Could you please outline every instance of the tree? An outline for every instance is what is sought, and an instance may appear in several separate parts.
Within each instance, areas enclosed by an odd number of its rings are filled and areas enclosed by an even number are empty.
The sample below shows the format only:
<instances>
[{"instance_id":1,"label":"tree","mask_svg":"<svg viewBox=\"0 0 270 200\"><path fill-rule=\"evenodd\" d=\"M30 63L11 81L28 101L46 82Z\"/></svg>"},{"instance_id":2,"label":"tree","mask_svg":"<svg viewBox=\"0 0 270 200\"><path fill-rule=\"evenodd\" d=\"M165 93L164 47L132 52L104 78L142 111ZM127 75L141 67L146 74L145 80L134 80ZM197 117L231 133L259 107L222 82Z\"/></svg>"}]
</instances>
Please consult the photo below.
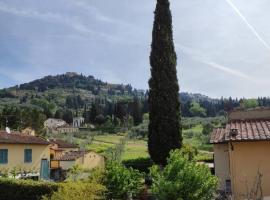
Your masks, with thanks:
<instances>
[{"instance_id":1,"label":"tree","mask_svg":"<svg viewBox=\"0 0 270 200\"><path fill-rule=\"evenodd\" d=\"M97 104L96 106L96 104L92 104L90 111L90 112L89 116L90 120L91 123L95 123L95 120L98 114Z\"/></svg>"},{"instance_id":2,"label":"tree","mask_svg":"<svg viewBox=\"0 0 270 200\"><path fill-rule=\"evenodd\" d=\"M163 169L158 166L153 166L150 171L153 178L152 190L157 196L158 200L168 200L166 199L175 200L213 200L217 188L218 180L215 176L212 176L210 171L208 167L204 165L198 165L195 161L189 160L189 154L184 154L178 150L171 152L168 162L167 166Z\"/></svg>"},{"instance_id":3,"label":"tree","mask_svg":"<svg viewBox=\"0 0 270 200\"><path fill-rule=\"evenodd\" d=\"M57 119L63 119L63 117L64 113L62 109L58 109L55 114L54 117Z\"/></svg>"},{"instance_id":4,"label":"tree","mask_svg":"<svg viewBox=\"0 0 270 200\"><path fill-rule=\"evenodd\" d=\"M255 108L259 106L259 104L257 100L258 99L243 99L242 103L242 107L244 107L246 109Z\"/></svg>"},{"instance_id":5,"label":"tree","mask_svg":"<svg viewBox=\"0 0 270 200\"><path fill-rule=\"evenodd\" d=\"M202 131L203 135L208 136L209 136L212 131L213 131L214 127L212 124L213 123L208 123L203 126L203 130Z\"/></svg>"},{"instance_id":6,"label":"tree","mask_svg":"<svg viewBox=\"0 0 270 200\"><path fill-rule=\"evenodd\" d=\"M180 126L180 112L179 89L176 67L177 61L177 57L174 49L172 27L172 18L170 10L170 4L168 0L157 0L154 25L152 35L152 49L150 57L151 73L151 77L149 81L149 114L150 119L149 128L149 134L148 147L151 157L156 164L166 165L166 159L172 149L180 148L182 144L182 138Z\"/></svg>"},{"instance_id":7,"label":"tree","mask_svg":"<svg viewBox=\"0 0 270 200\"><path fill-rule=\"evenodd\" d=\"M194 101L191 103L190 112L192 115L193 116L205 117L206 115L206 111L202 106L201 108L200 104Z\"/></svg>"},{"instance_id":8,"label":"tree","mask_svg":"<svg viewBox=\"0 0 270 200\"><path fill-rule=\"evenodd\" d=\"M66 111L65 109L63 116L63 120L70 124L73 122L73 115L72 111L67 109Z\"/></svg>"},{"instance_id":9,"label":"tree","mask_svg":"<svg viewBox=\"0 0 270 200\"><path fill-rule=\"evenodd\" d=\"M132 104L131 113L131 114L133 118L133 124L136 126L140 124L141 122L142 124L143 118L143 117L141 105L139 100L138 97L134 97Z\"/></svg>"},{"instance_id":10,"label":"tree","mask_svg":"<svg viewBox=\"0 0 270 200\"><path fill-rule=\"evenodd\" d=\"M116 162L109 162L106 167L105 178L104 183L108 190L107 195L108 199L127 199L131 196L132 197L136 196L142 190L143 186L143 177L138 170L133 170L135 169L129 168L129 169L123 166L123 165Z\"/></svg>"}]
</instances>

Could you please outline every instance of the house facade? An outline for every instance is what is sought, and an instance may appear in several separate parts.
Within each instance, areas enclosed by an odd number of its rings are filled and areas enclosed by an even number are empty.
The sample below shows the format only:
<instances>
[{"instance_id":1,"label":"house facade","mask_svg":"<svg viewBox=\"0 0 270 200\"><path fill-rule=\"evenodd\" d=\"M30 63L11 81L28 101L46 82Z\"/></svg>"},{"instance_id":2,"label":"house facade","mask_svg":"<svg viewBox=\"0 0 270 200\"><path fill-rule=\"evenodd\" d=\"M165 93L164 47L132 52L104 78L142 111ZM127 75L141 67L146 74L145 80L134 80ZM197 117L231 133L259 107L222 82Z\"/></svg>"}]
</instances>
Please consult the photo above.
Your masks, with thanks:
<instances>
[{"instance_id":1,"label":"house facade","mask_svg":"<svg viewBox=\"0 0 270 200\"><path fill-rule=\"evenodd\" d=\"M79 167L83 169L104 168L105 166L105 157L96 153L92 151L82 151L75 145L64 141L60 139L51 139L50 142L51 143L50 150L50 155L51 161L50 159L51 178L54 180L58 181L65 180L67 171L76 165L81 166Z\"/></svg>"},{"instance_id":2,"label":"house facade","mask_svg":"<svg viewBox=\"0 0 270 200\"><path fill-rule=\"evenodd\" d=\"M51 129L63 126L67 124L64 120L60 119L48 118L44 123L44 127L50 129Z\"/></svg>"},{"instance_id":3,"label":"house facade","mask_svg":"<svg viewBox=\"0 0 270 200\"><path fill-rule=\"evenodd\" d=\"M21 175L29 176L46 179L49 175L49 168L50 154L49 147L50 143L47 141L41 138L33 136L28 136L20 134L0 132L0 170L1 172L5 171L10 173L11 171L15 169L19 172L20 170Z\"/></svg>"},{"instance_id":4,"label":"house facade","mask_svg":"<svg viewBox=\"0 0 270 200\"><path fill-rule=\"evenodd\" d=\"M256 109L258 110L242 111L234 111L229 114L228 118L228 122L224 128L218 128L213 130L210 141L214 146L214 157L215 173L219 180L219 190L224 193L232 199L236 200L253 199L256 195L257 199L261 197L266 200L270 200L270 119L270 109Z\"/></svg>"},{"instance_id":5,"label":"house facade","mask_svg":"<svg viewBox=\"0 0 270 200\"><path fill-rule=\"evenodd\" d=\"M54 168L60 168L63 170L67 170L71 168L76 165L80 166L83 169L103 168L104 168L105 164L105 159L103 156L96 153L92 151L68 151L70 152L66 152L52 159L51 163L51 167Z\"/></svg>"}]
</instances>

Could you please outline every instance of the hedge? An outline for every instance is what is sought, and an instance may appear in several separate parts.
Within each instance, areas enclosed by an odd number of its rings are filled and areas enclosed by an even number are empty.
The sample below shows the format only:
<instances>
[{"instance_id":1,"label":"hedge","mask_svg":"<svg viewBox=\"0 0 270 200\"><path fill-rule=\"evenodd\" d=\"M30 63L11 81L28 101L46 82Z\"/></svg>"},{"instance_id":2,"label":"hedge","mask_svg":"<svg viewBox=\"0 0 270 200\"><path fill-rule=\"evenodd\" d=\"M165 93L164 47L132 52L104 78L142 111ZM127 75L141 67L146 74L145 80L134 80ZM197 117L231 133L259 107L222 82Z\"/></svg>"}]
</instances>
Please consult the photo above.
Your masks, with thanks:
<instances>
[{"instance_id":1,"label":"hedge","mask_svg":"<svg viewBox=\"0 0 270 200\"><path fill-rule=\"evenodd\" d=\"M44 195L48 195L48 196L52 195L52 193L58 189L58 185L54 183L37 181L29 180L20 180L14 179L0 178L0 200L41 200L42 196Z\"/></svg>"},{"instance_id":2,"label":"hedge","mask_svg":"<svg viewBox=\"0 0 270 200\"><path fill-rule=\"evenodd\" d=\"M135 159L123 160L122 163L125 167L129 168L130 167L134 169L141 171L139 172L149 173L149 168L153 165L153 161L149 158L139 158Z\"/></svg>"}]
</instances>

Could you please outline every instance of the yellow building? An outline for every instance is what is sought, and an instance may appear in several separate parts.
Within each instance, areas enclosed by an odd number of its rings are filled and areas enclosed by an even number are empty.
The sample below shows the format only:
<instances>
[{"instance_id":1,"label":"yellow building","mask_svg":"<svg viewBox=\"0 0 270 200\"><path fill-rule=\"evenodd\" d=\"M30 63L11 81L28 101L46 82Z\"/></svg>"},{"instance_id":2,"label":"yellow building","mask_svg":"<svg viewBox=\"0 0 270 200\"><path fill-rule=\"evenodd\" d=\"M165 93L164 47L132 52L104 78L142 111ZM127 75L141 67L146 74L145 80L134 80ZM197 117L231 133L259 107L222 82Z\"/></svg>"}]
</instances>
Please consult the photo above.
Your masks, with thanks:
<instances>
[{"instance_id":1,"label":"yellow building","mask_svg":"<svg viewBox=\"0 0 270 200\"><path fill-rule=\"evenodd\" d=\"M6 171L10 172L15 169L19 172L19 176L34 176L46 179L49 178L49 171L50 151L49 147L50 143L47 141L41 138L33 136L29 136L17 133L12 133L0 132L0 172Z\"/></svg>"},{"instance_id":2,"label":"yellow building","mask_svg":"<svg viewBox=\"0 0 270 200\"><path fill-rule=\"evenodd\" d=\"M58 157L64 153L66 152L73 151L77 151L79 150L78 146L64 141L60 139L51 139L49 140L51 144L50 149L50 158L52 159L56 157Z\"/></svg>"},{"instance_id":3,"label":"yellow building","mask_svg":"<svg viewBox=\"0 0 270 200\"><path fill-rule=\"evenodd\" d=\"M258 199L262 196L264 200L270 200L270 122L270 109L259 109L261 110L239 111L234 111L229 114L228 122L224 128L214 129L213 134L212 132L210 143L214 144L214 155L215 173L219 179L219 190L235 200L254 199Z\"/></svg>"},{"instance_id":4,"label":"yellow building","mask_svg":"<svg viewBox=\"0 0 270 200\"><path fill-rule=\"evenodd\" d=\"M78 147L75 145L64 141L60 139L51 139L50 142L51 143L50 148L50 154L51 160L50 164L51 174L51 178L57 181L65 180L66 176L66 172L71 168L76 165L80 166L83 169L91 169L101 167L99 168L104 168L105 164L105 158L102 156L92 151L80 151Z\"/></svg>"},{"instance_id":5,"label":"yellow building","mask_svg":"<svg viewBox=\"0 0 270 200\"><path fill-rule=\"evenodd\" d=\"M61 155L58 156L51 160L51 168L53 169L57 169L61 168L63 170L67 170L71 168L76 165L77 165L84 169L103 168L104 168L105 164L105 158L102 156L92 151L68 151L70 152L66 152Z\"/></svg>"}]
</instances>

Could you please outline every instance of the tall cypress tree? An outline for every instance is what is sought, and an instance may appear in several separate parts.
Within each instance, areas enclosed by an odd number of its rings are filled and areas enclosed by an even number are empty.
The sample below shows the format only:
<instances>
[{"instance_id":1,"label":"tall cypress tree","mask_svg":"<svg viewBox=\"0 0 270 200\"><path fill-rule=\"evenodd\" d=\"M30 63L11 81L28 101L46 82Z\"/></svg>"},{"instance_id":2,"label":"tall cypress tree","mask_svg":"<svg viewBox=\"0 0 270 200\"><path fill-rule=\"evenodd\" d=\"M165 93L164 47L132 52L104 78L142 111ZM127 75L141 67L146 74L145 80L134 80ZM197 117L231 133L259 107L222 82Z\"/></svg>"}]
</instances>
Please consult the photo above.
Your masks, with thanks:
<instances>
[{"instance_id":1,"label":"tall cypress tree","mask_svg":"<svg viewBox=\"0 0 270 200\"><path fill-rule=\"evenodd\" d=\"M151 77L149 81L149 117L150 121L149 126L149 134L148 147L150 155L154 162L161 165L166 165L166 159L168 156L170 151L174 149L181 148L182 144L182 140L180 122L180 112L179 89L176 67L177 62L177 58L174 47L172 25L172 19L169 0L157 0L154 24L152 35L152 47L150 59L151 71Z\"/></svg>"}]
</instances>

